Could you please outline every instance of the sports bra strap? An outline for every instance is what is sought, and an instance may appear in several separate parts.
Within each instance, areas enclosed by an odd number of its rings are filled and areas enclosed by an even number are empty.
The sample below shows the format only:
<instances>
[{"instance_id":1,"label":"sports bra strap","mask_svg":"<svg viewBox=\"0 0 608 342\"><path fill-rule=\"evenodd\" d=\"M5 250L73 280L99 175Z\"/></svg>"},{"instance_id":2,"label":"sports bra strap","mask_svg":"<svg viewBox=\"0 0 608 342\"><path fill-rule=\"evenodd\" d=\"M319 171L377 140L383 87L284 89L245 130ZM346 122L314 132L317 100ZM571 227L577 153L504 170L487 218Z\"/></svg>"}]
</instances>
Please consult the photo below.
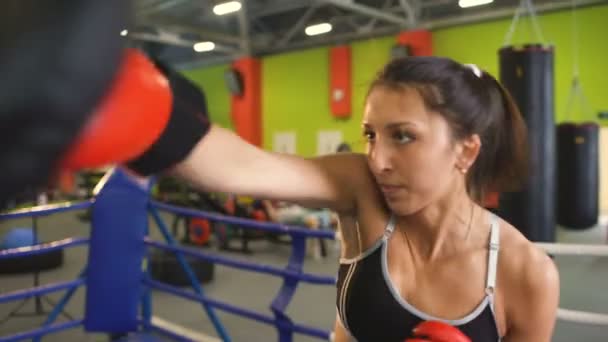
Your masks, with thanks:
<instances>
[{"instance_id":1,"label":"sports bra strap","mask_svg":"<svg viewBox=\"0 0 608 342\"><path fill-rule=\"evenodd\" d=\"M490 220L491 224L490 237L489 247L488 266L487 274L486 289L489 293L493 293L495 287L496 281L496 275L498 258L499 248L500 229L499 221L497 215L491 214Z\"/></svg>"},{"instance_id":2,"label":"sports bra strap","mask_svg":"<svg viewBox=\"0 0 608 342\"><path fill-rule=\"evenodd\" d=\"M384 235L385 237L389 237L393 232L395 228L395 221L396 221L394 213L393 215L392 213L386 226L385 228Z\"/></svg>"}]
</instances>

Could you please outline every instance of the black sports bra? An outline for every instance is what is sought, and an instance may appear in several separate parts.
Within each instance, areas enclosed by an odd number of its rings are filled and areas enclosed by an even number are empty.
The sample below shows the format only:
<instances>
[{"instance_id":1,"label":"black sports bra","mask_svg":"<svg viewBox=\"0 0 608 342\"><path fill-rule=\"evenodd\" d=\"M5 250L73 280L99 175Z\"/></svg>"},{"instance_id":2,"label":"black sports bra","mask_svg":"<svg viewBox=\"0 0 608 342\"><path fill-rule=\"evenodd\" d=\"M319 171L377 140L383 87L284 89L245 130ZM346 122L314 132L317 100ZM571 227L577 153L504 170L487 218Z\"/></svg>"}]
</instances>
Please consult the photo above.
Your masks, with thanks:
<instances>
[{"instance_id":1,"label":"black sports bra","mask_svg":"<svg viewBox=\"0 0 608 342\"><path fill-rule=\"evenodd\" d=\"M354 339L359 342L401 342L410 337L414 326L425 320L438 320L456 326L474 342L500 341L494 312L494 292L499 242L499 227L497 218L491 213L491 226L488 267L486 283L486 295L482 301L471 313L459 319L449 320L434 317L414 307L402 298L389 277L387 263L387 242L394 229L394 219L391 217L384 234L374 245L358 257L351 259L341 259L339 269L337 285L337 309L341 323Z\"/></svg>"}]
</instances>

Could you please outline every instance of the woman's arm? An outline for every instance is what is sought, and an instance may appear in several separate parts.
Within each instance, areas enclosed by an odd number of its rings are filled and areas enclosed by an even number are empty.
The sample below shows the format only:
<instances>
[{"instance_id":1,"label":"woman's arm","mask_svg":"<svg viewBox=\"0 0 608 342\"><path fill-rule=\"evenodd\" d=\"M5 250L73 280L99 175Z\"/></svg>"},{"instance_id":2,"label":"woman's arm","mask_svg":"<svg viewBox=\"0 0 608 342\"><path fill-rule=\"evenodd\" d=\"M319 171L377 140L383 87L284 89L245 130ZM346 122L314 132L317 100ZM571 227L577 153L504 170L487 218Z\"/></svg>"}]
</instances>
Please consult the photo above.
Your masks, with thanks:
<instances>
[{"instance_id":1,"label":"woman's arm","mask_svg":"<svg viewBox=\"0 0 608 342\"><path fill-rule=\"evenodd\" d=\"M339 315L336 315L336 319L333 334L334 332L333 341L336 342L350 342L351 340L350 335L346 330L341 322Z\"/></svg>"},{"instance_id":2,"label":"woman's arm","mask_svg":"<svg viewBox=\"0 0 608 342\"><path fill-rule=\"evenodd\" d=\"M185 160L176 166L173 171L177 176L190 182L195 186L209 191L233 193L252 196L258 198L283 200L311 207L324 207L343 212L354 210L358 190L357 177L367 176L365 157L354 154L340 154L308 159L265 151L248 143L232 132L217 126L212 126L210 132L202 139Z\"/></svg>"},{"instance_id":3,"label":"woman's arm","mask_svg":"<svg viewBox=\"0 0 608 342\"><path fill-rule=\"evenodd\" d=\"M513 290L507 292L505 302L512 304L506 306L507 320L507 333L504 339L505 342L524 341L550 342L552 338L559 301L559 276L557 268L553 262L547 255L530 244L528 251L521 253L522 265L518 272L513 272L508 286Z\"/></svg>"}]
</instances>

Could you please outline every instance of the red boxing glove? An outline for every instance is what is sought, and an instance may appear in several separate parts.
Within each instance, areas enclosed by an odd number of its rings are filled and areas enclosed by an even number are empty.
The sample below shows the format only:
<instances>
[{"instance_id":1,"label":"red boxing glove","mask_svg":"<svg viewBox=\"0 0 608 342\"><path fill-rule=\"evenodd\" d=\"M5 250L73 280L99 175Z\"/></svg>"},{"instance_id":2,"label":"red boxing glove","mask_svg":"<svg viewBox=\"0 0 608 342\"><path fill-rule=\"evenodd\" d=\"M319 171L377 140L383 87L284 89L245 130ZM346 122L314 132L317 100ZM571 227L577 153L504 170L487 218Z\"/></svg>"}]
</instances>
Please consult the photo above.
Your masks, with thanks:
<instances>
[{"instance_id":1,"label":"red boxing glove","mask_svg":"<svg viewBox=\"0 0 608 342\"><path fill-rule=\"evenodd\" d=\"M161 135L169 120L172 107L173 96L168 80L148 58L139 51L132 49L127 49L117 76L111 89L97 108L86 125L61 162L59 167L63 171L74 171L84 168L93 168L115 163L122 163L141 155Z\"/></svg>"},{"instance_id":2,"label":"red boxing glove","mask_svg":"<svg viewBox=\"0 0 608 342\"><path fill-rule=\"evenodd\" d=\"M424 321L415 327L413 331L415 337L407 339L403 342L472 342L469 338L457 328L446 323L435 321Z\"/></svg>"}]
</instances>

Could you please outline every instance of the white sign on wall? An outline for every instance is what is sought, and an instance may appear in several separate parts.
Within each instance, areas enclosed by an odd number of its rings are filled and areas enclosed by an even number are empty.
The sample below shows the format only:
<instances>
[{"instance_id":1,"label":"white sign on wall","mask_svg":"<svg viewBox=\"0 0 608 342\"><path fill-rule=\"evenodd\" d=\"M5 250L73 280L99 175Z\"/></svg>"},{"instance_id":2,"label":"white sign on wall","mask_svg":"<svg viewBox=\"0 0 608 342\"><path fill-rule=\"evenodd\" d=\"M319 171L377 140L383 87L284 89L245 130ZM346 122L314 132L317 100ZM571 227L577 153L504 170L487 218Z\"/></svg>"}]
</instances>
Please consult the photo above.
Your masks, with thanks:
<instances>
[{"instance_id":1,"label":"white sign on wall","mask_svg":"<svg viewBox=\"0 0 608 342\"><path fill-rule=\"evenodd\" d=\"M317 136L317 155L322 155L331 154L336 152L337 148L343 141L342 131L318 131Z\"/></svg>"},{"instance_id":2,"label":"white sign on wall","mask_svg":"<svg viewBox=\"0 0 608 342\"><path fill-rule=\"evenodd\" d=\"M273 151L279 153L296 154L296 132L275 132L273 139Z\"/></svg>"}]
</instances>

